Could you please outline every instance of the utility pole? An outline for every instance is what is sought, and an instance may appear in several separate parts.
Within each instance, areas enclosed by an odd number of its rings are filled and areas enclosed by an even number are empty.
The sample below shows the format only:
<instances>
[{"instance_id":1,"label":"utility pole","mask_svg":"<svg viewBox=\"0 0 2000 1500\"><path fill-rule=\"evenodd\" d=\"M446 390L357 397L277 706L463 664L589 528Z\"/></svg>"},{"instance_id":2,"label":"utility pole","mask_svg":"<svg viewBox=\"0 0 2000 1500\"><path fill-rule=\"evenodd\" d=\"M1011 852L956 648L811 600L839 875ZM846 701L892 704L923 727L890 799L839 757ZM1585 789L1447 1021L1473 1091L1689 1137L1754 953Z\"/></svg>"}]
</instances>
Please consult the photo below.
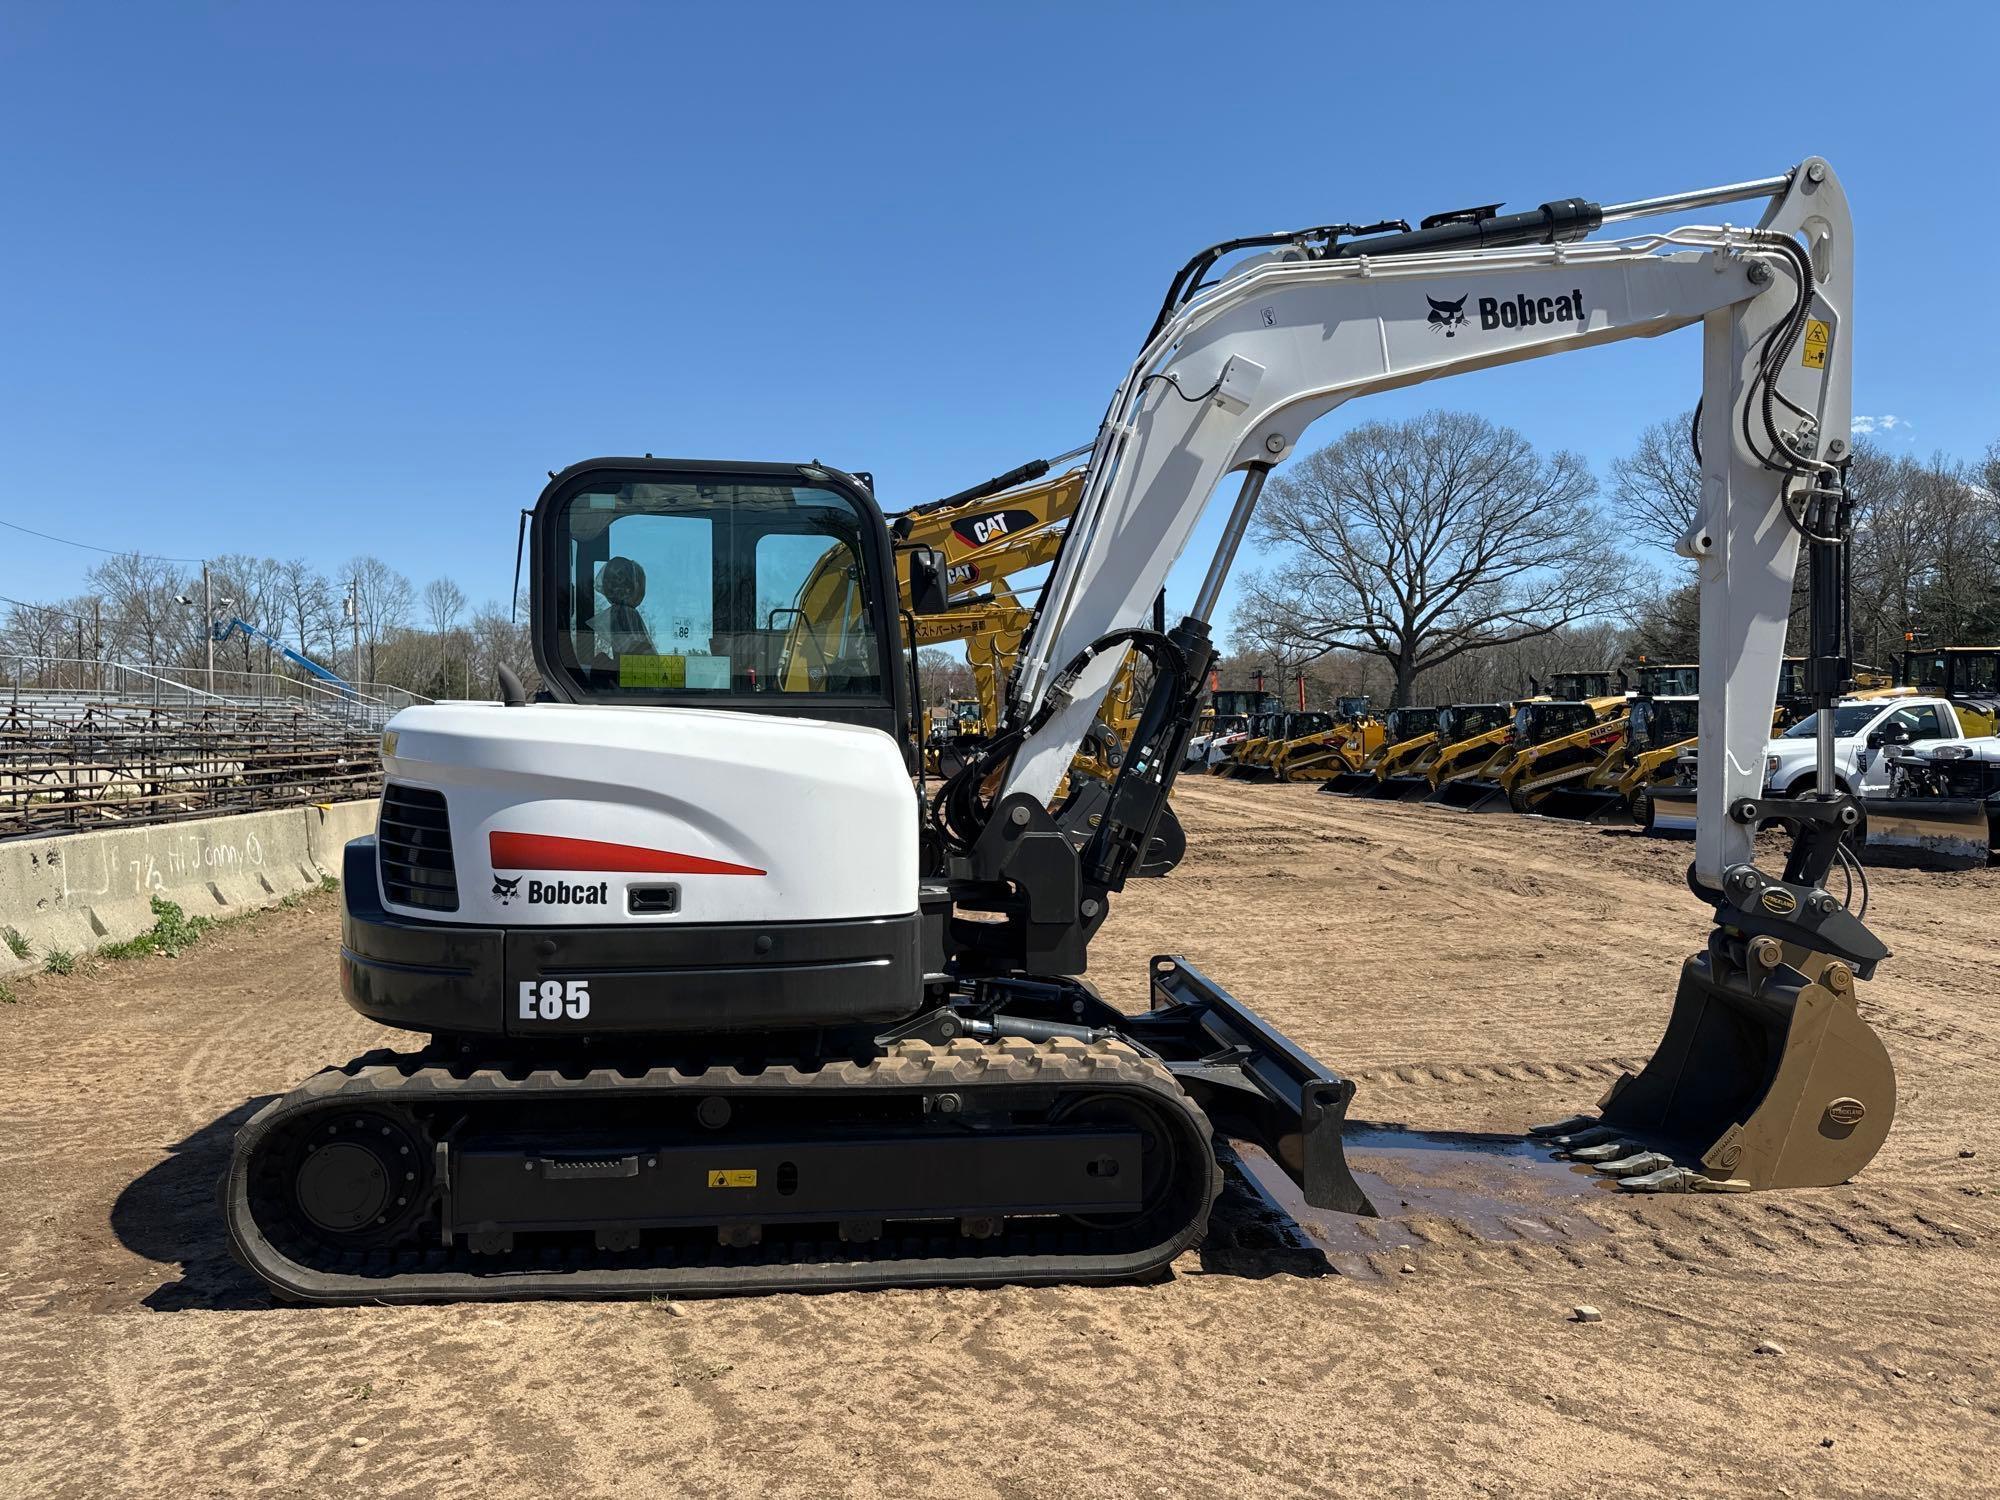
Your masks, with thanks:
<instances>
[{"instance_id":1,"label":"utility pole","mask_svg":"<svg viewBox=\"0 0 2000 1500\"><path fill-rule=\"evenodd\" d=\"M92 603L92 646L93 674L96 690L101 693L103 689L103 643L101 625L101 599L93 594Z\"/></svg>"},{"instance_id":2,"label":"utility pole","mask_svg":"<svg viewBox=\"0 0 2000 1500\"><path fill-rule=\"evenodd\" d=\"M348 592L343 601L345 611L351 623L352 633L352 678L357 683L362 680L360 649L358 579L358 574L350 577Z\"/></svg>"},{"instance_id":3,"label":"utility pole","mask_svg":"<svg viewBox=\"0 0 2000 1500\"><path fill-rule=\"evenodd\" d=\"M205 691L212 696L214 692L214 632L213 601L211 575L208 563L204 561L202 568L203 598L202 625L206 656Z\"/></svg>"}]
</instances>

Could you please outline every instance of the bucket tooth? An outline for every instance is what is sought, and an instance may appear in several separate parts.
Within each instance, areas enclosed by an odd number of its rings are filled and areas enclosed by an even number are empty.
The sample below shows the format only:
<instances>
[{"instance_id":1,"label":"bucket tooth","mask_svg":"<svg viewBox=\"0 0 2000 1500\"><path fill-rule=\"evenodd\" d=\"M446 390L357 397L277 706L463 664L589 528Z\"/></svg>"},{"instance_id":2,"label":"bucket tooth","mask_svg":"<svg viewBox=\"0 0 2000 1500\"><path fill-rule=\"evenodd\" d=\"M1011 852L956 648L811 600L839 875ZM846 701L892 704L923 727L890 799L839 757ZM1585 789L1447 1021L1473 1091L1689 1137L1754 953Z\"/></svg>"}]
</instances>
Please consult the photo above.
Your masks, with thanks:
<instances>
[{"instance_id":1,"label":"bucket tooth","mask_svg":"<svg viewBox=\"0 0 2000 1500\"><path fill-rule=\"evenodd\" d=\"M1569 1150L1567 1154L1571 1159L1593 1165L1627 1158L1639 1149L1635 1144L1622 1138L1612 1140Z\"/></svg>"},{"instance_id":2,"label":"bucket tooth","mask_svg":"<svg viewBox=\"0 0 2000 1500\"><path fill-rule=\"evenodd\" d=\"M1857 1013L1852 972L1844 963L1786 944L1780 960L1739 969L1728 962L1729 944L1720 933L1709 951L1686 960L1663 1040L1641 1072L1618 1079L1600 1105L1609 1131L1669 1152L1679 1161L1700 1163L1698 1177L1756 1188L1830 1186L1845 1182L1868 1164L1886 1137L1896 1107L1894 1070L1882 1042ZM1756 939L1775 953L1779 945L1771 938Z\"/></svg>"},{"instance_id":3,"label":"bucket tooth","mask_svg":"<svg viewBox=\"0 0 2000 1500\"><path fill-rule=\"evenodd\" d=\"M1702 1193L1725 1193L1751 1191L1753 1186L1742 1178L1720 1178L1697 1173L1689 1184L1690 1191Z\"/></svg>"},{"instance_id":4,"label":"bucket tooth","mask_svg":"<svg viewBox=\"0 0 2000 1500\"><path fill-rule=\"evenodd\" d=\"M1616 1127L1600 1123L1578 1131L1554 1137L1552 1143L1566 1154L1574 1155L1578 1147L1592 1147L1622 1139L1621 1131Z\"/></svg>"},{"instance_id":5,"label":"bucket tooth","mask_svg":"<svg viewBox=\"0 0 2000 1500\"><path fill-rule=\"evenodd\" d=\"M1640 1151L1614 1160L1597 1161L1594 1169L1603 1175L1620 1178L1638 1176L1656 1172L1676 1165L1670 1157L1656 1151Z\"/></svg>"},{"instance_id":6,"label":"bucket tooth","mask_svg":"<svg viewBox=\"0 0 2000 1500\"><path fill-rule=\"evenodd\" d=\"M1617 1187L1623 1191L1646 1193L1680 1192L1690 1191L1698 1174L1686 1168L1670 1164L1653 1172L1618 1178Z\"/></svg>"},{"instance_id":7,"label":"bucket tooth","mask_svg":"<svg viewBox=\"0 0 2000 1500\"><path fill-rule=\"evenodd\" d=\"M1598 1125L1598 1116L1578 1114L1559 1121L1529 1126L1527 1134L1535 1138L1568 1136Z\"/></svg>"}]
</instances>

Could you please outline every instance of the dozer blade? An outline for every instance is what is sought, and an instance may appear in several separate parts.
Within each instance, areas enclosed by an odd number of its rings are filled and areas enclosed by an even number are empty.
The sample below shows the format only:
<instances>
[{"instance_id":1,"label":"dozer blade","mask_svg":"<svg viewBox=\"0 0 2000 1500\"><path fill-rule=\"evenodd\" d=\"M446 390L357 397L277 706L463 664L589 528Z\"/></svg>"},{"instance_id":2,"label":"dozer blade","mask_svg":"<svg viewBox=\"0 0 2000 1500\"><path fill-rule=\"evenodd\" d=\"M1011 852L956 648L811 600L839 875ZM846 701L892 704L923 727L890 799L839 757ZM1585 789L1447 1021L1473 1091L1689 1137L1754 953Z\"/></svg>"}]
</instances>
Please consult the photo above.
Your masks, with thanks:
<instances>
[{"instance_id":1,"label":"dozer blade","mask_svg":"<svg viewBox=\"0 0 2000 1500\"><path fill-rule=\"evenodd\" d=\"M1984 866L1993 847L1995 831L1987 803L1969 798L1863 798L1862 804L1866 819L1865 847L1907 850L1952 865Z\"/></svg>"},{"instance_id":2,"label":"dozer blade","mask_svg":"<svg viewBox=\"0 0 2000 1500\"><path fill-rule=\"evenodd\" d=\"M1494 782L1481 779L1462 778L1443 783L1425 799L1427 804L1444 806L1467 812L1508 812L1512 810L1505 792Z\"/></svg>"},{"instance_id":3,"label":"dozer blade","mask_svg":"<svg viewBox=\"0 0 2000 1500\"><path fill-rule=\"evenodd\" d=\"M1895 1111L1896 1089L1892 1064L1880 1039L1859 1016L1848 970L1832 965L1814 982L1782 965L1754 987L1742 975L1716 980L1708 953L1686 961L1664 1038L1640 1074L1622 1076L1601 1101L1600 1123L1638 1152L1660 1152L1690 1171L1692 1178L1652 1184L1627 1176L1626 1186L1726 1190L1827 1186L1843 1183L1865 1167L1887 1135Z\"/></svg>"},{"instance_id":4,"label":"dozer blade","mask_svg":"<svg viewBox=\"0 0 2000 1500\"><path fill-rule=\"evenodd\" d=\"M1578 821L1622 820L1630 813L1625 797L1613 790L1594 790L1579 788L1559 787L1549 791L1533 802L1532 811L1540 815Z\"/></svg>"}]
</instances>

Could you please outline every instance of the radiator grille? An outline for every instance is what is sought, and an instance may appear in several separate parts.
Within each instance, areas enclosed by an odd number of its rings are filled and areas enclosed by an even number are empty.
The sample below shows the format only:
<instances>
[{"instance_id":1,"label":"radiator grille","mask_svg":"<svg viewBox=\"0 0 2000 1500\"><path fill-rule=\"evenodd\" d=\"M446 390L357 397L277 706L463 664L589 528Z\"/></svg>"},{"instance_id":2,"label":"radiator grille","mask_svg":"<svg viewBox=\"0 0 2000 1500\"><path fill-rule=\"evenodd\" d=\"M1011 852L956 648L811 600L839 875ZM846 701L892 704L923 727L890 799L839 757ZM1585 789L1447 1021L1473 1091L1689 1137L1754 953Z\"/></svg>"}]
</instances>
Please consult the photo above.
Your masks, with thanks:
<instances>
[{"instance_id":1,"label":"radiator grille","mask_svg":"<svg viewBox=\"0 0 2000 1500\"><path fill-rule=\"evenodd\" d=\"M385 786L378 829L378 850L385 898L389 903L455 912L459 903L446 802L442 792L405 786L391 782Z\"/></svg>"}]
</instances>

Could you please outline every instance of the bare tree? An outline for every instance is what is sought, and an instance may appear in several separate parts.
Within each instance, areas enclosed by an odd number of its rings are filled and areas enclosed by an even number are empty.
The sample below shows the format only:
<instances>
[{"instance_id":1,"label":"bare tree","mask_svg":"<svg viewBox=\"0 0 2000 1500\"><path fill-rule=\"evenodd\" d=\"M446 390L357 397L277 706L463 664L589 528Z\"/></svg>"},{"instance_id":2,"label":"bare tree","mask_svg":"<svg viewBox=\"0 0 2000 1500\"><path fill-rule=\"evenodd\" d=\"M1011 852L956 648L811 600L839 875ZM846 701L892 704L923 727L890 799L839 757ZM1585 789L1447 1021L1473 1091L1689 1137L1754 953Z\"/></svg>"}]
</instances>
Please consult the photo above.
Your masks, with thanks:
<instances>
[{"instance_id":1,"label":"bare tree","mask_svg":"<svg viewBox=\"0 0 2000 1500\"><path fill-rule=\"evenodd\" d=\"M135 552L114 555L91 569L86 577L93 591L102 601L102 617L108 654L149 664L174 662L186 658L206 625L199 618L197 583L171 563Z\"/></svg>"},{"instance_id":2,"label":"bare tree","mask_svg":"<svg viewBox=\"0 0 2000 1500\"><path fill-rule=\"evenodd\" d=\"M1297 703L1297 683L1309 676L1309 667L1334 653L1316 642L1297 638L1289 632L1289 618L1239 609L1232 618L1232 653L1245 665L1250 678L1261 671L1269 690L1289 709Z\"/></svg>"},{"instance_id":3,"label":"bare tree","mask_svg":"<svg viewBox=\"0 0 2000 1500\"><path fill-rule=\"evenodd\" d=\"M440 577L427 584L421 593L421 601L430 630L435 634L442 635L453 629L467 602L463 591L449 578Z\"/></svg>"},{"instance_id":4,"label":"bare tree","mask_svg":"<svg viewBox=\"0 0 2000 1500\"><path fill-rule=\"evenodd\" d=\"M1670 553L1692 527L1699 512L1703 479L1691 445L1692 410L1644 428L1632 453L1612 461L1611 481L1622 525Z\"/></svg>"},{"instance_id":5,"label":"bare tree","mask_svg":"<svg viewBox=\"0 0 2000 1500\"><path fill-rule=\"evenodd\" d=\"M354 599L361 644L365 654L366 670L358 662L353 669L368 681L375 681L378 654L391 632L405 624L412 607L412 591L409 579L376 557L364 555L350 560L343 575Z\"/></svg>"},{"instance_id":6,"label":"bare tree","mask_svg":"<svg viewBox=\"0 0 2000 1500\"><path fill-rule=\"evenodd\" d=\"M926 707L940 706L949 698L971 696L974 687L971 668L961 653L936 647L927 647L919 650L917 658L919 689Z\"/></svg>"},{"instance_id":7,"label":"bare tree","mask_svg":"<svg viewBox=\"0 0 2000 1500\"><path fill-rule=\"evenodd\" d=\"M301 651L310 655L315 649L315 641L326 637L338 620L331 587L323 575L306 558L292 558L278 565L279 586L286 626L292 633Z\"/></svg>"},{"instance_id":8,"label":"bare tree","mask_svg":"<svg viewBox=\"0 0 2000 1500\"><path fill-rule=\"evenodd\" d=\"M1598 486L1583 458L1567 451L1541 456L1523 436L1472 414L1434 411L1406 422L1366 424L1301 461L1290 475L1272 482L1257 522L1260 539L1280 553L1275 570L1249 580L1235 618L1238 634L1323 650L1341 649L1380 656L1394 669L1394 703L1406 703L1416 675L1463 655L1548 635L1580 622L1617 614L1636 596L1635 569L1610 540L1592 502Z\"/></svg>"}]
</instances>

